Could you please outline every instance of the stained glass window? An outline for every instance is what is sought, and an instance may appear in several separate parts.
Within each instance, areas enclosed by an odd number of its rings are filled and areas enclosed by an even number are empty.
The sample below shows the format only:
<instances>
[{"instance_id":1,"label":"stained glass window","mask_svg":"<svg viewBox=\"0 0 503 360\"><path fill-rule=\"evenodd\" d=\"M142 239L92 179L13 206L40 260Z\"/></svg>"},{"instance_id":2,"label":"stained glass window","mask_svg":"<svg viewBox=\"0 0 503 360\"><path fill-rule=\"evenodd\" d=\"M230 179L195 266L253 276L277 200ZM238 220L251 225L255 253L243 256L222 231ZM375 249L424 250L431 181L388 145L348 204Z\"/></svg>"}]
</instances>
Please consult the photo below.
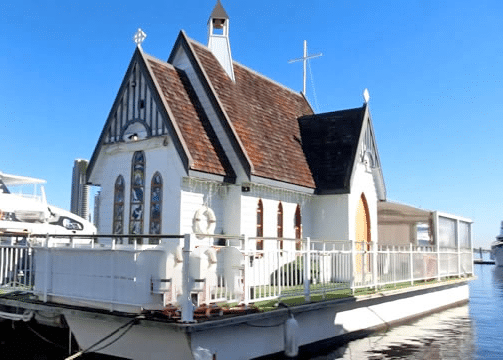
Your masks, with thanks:
<instances>
[{"instance_id":1,"label":"stained glass window","mask_svg":"<svg viewBox=\"0 0 503 360\"><path fill-rule=\"evenodd\" d=\"M124 179L120 174L116 180L114 188L114 197L113 220L113 234L123 234L124 214L124 199L125 189L124 191L125 185Z\"/></svg>"},{"instance_id":2,"label":"stained glass window","mask_svg":"<svg viewBox=\"0 0 503 360\"><path fill-rule=\"evenodd\" d=\"M132 160L131 183L130 219L129 224L129 234L143 234L144 202L145 174L145 155L143 151L138 151L134 153ZM141 238L138 238L136 242L141 243ZM129 243L134 243L134 239L130 239Z\"/></svg>"},{"instance_id":3,"label":"stained glass window","mask_svg":"<svg viewBox=\"0 0 503 360\"><path fill-rule=\"evenodd\" d=\"M151 182L151 187L150 210L150 234L161 234L161 226L162 204L162 188L163 186L162 177L158 171L153 176ZM149 243L154 244L158 243L158 239L149 239Z\"/></svg>"}]
</instances>

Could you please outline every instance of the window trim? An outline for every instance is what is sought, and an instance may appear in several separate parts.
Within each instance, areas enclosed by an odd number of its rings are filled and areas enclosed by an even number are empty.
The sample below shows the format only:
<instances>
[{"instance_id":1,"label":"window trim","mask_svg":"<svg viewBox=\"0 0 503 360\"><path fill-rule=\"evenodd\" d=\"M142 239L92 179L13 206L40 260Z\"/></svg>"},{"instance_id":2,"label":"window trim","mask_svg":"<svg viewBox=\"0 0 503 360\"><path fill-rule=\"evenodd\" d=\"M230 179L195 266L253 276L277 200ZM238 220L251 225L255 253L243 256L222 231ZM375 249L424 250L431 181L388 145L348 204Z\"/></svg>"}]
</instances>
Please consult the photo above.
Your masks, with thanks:
<instances>
[{"instance_id":1,"label":"window trim","mask_svg":"<svg viewBox=\"0 0 503 360\"><path fill-rule=\"evenodd\" d=\"M264 220L264 212L262 199L259 199L256 212L257 218L256 230L256 234L257 238L263 238L264 234L263 230ZM264 248L264 240L262 239L257 239L256 244L256 249L259 250L263 250Z\"/></svg>"},{"instance_id":2,"label":"window trim","mask_svg":"<svg viewBox=\"0 0 503 360\"><path fill-rule=\"evenodd\" d=\"M145 153L141 150L134 153L131 162L131 172L130 201L129 230L129 234L133 234L133 222L138 222L139 224L138 234L143 234L144 230L145 197L145 185L146 163ZM135 176L137 173L141 174L142 181L140 185L135 185ZM141 201L134 201L135 191L137 190L141 190ZM129 243L133 244L136 239L137 244L141 244L144 240L141 238L130 238ZM140 209L139 218L133 217L137 209ZM142 161L137 160L140 154ZM136 167L140 167L138 171L135 170ZM140 207L134 207L138 205Z\"/></svg>"},{"instance_id":3,"label":"window trim","mask_svg":"<svg viewBox=\"0 0 503 360\"><path fill-rule=\"evenodd\" d=\"M124 217L125 195L125 181L123 176L119 175L116 179L114 186L113 212L112 225L112 234L124 234ZM121 215L118 221L117 217L119 210L119 206L123 206L120 209ZM122 193L122 201L118 201L118 195ZM120 230L116 232L116 225L120 223Z\"/></svg>"}]
</instances>

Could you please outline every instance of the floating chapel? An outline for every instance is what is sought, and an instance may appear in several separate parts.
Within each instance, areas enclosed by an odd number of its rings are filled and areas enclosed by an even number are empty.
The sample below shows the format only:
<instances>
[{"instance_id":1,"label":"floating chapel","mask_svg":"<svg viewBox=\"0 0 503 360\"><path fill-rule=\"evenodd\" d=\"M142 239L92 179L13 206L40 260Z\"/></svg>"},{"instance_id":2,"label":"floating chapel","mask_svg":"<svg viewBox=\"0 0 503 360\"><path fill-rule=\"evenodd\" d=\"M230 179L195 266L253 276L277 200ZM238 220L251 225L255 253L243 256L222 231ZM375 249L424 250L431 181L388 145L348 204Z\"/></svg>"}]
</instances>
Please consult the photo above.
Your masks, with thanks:
<instances>
[{"instance_id":1,"label":"floating chapel","mask_svg":"<svg viewBox=\"0 0 503 360\"><path fill-rule=\"evenodd\" d=\"M137 45L87 169L87 182L101 187L97 205L98 229L101 234L202 234L241 235L256 239L256 250L273 245L279 248L298 246L295 241L263 242L266 238L287 239L315 238L375 242L378 236L378 203L387 198L369 107L366 101L361 107L320 114L315 113L303 94L292 90L236 62L232 58L229 37L229 17L219 0L208 20L208 46L203 45L180 32L167 61L155 58L142 51L141 41L145 36L140 30L136 37ZM212 237L210 241L217 243L219 239Z\"/></svg>"}]
</instances>

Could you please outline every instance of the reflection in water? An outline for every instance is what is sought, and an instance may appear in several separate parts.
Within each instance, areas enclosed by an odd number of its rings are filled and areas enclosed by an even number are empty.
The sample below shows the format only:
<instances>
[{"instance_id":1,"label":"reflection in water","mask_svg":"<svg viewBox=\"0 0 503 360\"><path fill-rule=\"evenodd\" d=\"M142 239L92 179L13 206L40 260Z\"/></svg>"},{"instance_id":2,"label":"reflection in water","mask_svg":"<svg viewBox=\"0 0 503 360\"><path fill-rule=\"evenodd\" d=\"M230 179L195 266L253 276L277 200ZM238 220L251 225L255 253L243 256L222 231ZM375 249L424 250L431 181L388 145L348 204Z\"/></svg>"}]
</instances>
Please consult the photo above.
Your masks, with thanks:
<instances>
[{"instance_id":1,"label":"reflection in water","mask_svg":"<svg viewBox=\"0 0 503 360\"><path fill-rule=\"evenodd\" d=\"M470 282L470 299L469 304L432 315L409 324L393 328L386 332L348 343L346 346L334 349L329 353L311 358L316 360L349 359L467 359L503 359L503 347L501 341L503 330L503 267L496 267L492 265L476 265L474 269L476 278Z\"/></svg>"},{"instance_id":2,"label":"reflection in water","mask_svg":"<svg viewBox=\"0 0 503 360\"><path fill-rule=\"evenodd\" d=\"M470 359L474 351L472 324L469 315L468 304L435 314L408 324L393 328L386 332L377 334L366 338L350 342L343 348L329 354L312 358L317 360L334 359L428 359Z\"/></svg>"},{"instance_id":3,"label":"reflection in water","mask_svg":"<svg viewBox=\"0 0 503 360\"><path fill-rule=\"evenodd\" d=\"M495 290L499 290L498 295L503 295L503 267L498 267L494 266L492 270L492 277Z\"/></svg>"}]
</instances>

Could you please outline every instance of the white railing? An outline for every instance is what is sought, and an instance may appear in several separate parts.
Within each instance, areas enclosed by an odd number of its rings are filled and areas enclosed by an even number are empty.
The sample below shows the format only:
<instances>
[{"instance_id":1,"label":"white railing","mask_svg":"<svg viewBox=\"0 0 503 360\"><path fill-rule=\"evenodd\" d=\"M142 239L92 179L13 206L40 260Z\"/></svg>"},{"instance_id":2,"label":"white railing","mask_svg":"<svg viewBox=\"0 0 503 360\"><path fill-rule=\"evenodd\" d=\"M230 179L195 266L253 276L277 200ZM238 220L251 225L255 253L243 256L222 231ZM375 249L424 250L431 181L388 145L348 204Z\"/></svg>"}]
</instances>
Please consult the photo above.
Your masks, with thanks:
<instances>
[{"instance_id":1,"label":"white railing","mask_svg":"<svg viewBox=\"0 0 503 360\"><path fill-rule=\"evenodd\" d=\"M182 308L182 319L190 322L193 304L220 302L249 304L254 302L292 297L303 297L307 302L314 296L323 297L354 293L357 289L383 287L473 274L472 250L414 246L388 247L378 246L374 243L280 238L248 238L244 236L203 235L156 235L141 237L129 235L121 236L58 236L30 237L26 243L15 245L0 245L0 285L3 290L32 290L45 301L51 296L104 303L112 309L121 304L140 309L161 309L168 304L178 303Z\"/></svg>"},{"instance_id":2,"label":"white railing","mask_svg":"<svg viewBox=\"0 0 503 360\"><path fill-rule=\"evenodd\" d=\"M0 294L3 294L14 291L31 291L33 284L34 267L32 254L33 250L30 245L25 242L20 244L8 245L4 244L0 245Z\"/></svg>"}]
</instances>

